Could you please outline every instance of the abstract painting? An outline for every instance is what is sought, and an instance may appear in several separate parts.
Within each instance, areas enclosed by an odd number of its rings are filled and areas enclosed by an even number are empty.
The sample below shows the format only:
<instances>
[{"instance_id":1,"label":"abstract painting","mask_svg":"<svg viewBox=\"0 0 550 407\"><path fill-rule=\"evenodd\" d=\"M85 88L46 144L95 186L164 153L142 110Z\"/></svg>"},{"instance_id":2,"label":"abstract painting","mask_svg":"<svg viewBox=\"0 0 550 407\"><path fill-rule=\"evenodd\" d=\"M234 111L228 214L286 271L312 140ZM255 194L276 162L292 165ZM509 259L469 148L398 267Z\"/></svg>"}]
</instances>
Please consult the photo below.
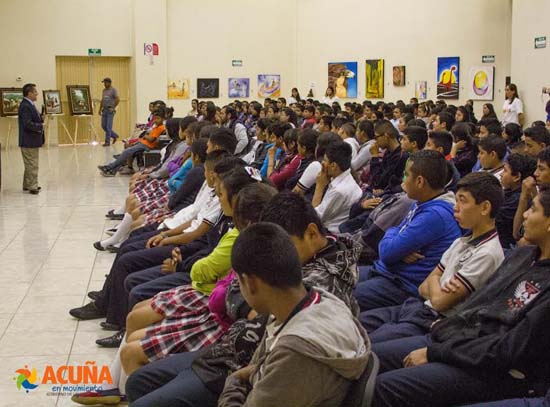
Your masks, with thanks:
<instances>
[{"instance_id":1,"label":"abstract painting","mask_svg":"<svg viewBox=\"0 0 550 407\"><path fill-rule=\"evenodd\" d=\"M384 98L384 59L375 59L373 60L366 60L366 89L365 98Z\"/></svg>"},{"instance_id":2,"label":"abstract painting","mask_svg":"<svg viewBox=\"0 0 550 407\"><path fill-rule=\"evenodd\" d=\"M396 86L404 86L406 85L405 74L405 66L393 66L393 85Z\"/></svg>"},{"instance_id":3,"label":"abstract painting","mask_svg":"<svg viewBox=\"0 0 550 407\"><path fill-rule=\"evenodd\" d=\"M275 98L281 96L281 79L280 75L268 74L258 74L258 98Z\"/></svg>"},{"instance_id":4,"label":"abstract painting","mask_svg":"<svg viewBox=\"0 0 550 407\"><path fill-rule=\"evenodd\" d=\"M475 66L470 68L468 77L469 97L474 100L481 100L492 101L494 98L494 78L495 66Z\"/></svg>"},{"instance_id":5,"label":"abstract painting","mask_svg":"<svg viewBox=\"0 0 550 407\"><path fill-rule=\"evenodd\" d=\"M415 86L415 97L420 100L424 100L427 99L427 81L416 81Z\"/></svg>"},{"instance_id":6,"label":"abstract painting","mask_svg":"<svg viewBox=\"0 0 550 407\"><path fill-rule=\"evenodd\" d=\"M19 106L23 99L23 92L22 88L0 88L0 98L1 102L0 109L0 116L17 116L18 112Z\"/></svg>"},{"instance_id":7,"label":"abstract painting","mask_svg":"<svg viewBox=\"0 0 550 407\"><path fill-rule=\"evenodd\" d=\"M437 99L459 99L459 91L460 57L439 57L437 67Z\"/></svg>"},{"instance_id":8,"label":"abstract painting","mask_svg":"<svg viewBox=\"0 0 550 407\"><path fill-rule=\"evenodd\" d=\"M197 79L197 98L219 98L219 78L211 78L207 79L203 78L201 79Z\"/></svg>"},{"instance_id":9,"label":"abstract painting","mask_svg":"<svg viewBox=\"0 0 550 407\"><path fill-rule=\"evenodd\" d=\"M67 85L67 89L69 105L71 115L89 115L93 114L91 97L90 94L90 89L88 85Z\"/></svg>"},{"instance_id":10,"label":"abstract painting","mask_svg":"<svg viewBox=\"0 0 550 407\"><path fill-rule=\"evenodd\" d=\"M357 62L337 62L337 63L328 63L328 86L331 86L334 90L335 94L339 99L350 98L357 98Z\"/></svg>"},{"instance_id":11,"label":"abstract painting","mask_svg":"<svg viewBox=\"0 0 550 407\"><path fill-rule=\"evenodd\" d=\"M250 82L249 78L228 78L228 98L248 98L250 89Z\"/></svg>"},{"instance_id":12,"label":"abstract painting","mask_svg":"<svg viewBox=\"0 0 550 407\"><path fill-rule=\"evenodd\" d=\"M175 79L168 81L167 90L167 95L168 99L189 99L190 95L189 79Z\"/></svg>"}]
</instances>

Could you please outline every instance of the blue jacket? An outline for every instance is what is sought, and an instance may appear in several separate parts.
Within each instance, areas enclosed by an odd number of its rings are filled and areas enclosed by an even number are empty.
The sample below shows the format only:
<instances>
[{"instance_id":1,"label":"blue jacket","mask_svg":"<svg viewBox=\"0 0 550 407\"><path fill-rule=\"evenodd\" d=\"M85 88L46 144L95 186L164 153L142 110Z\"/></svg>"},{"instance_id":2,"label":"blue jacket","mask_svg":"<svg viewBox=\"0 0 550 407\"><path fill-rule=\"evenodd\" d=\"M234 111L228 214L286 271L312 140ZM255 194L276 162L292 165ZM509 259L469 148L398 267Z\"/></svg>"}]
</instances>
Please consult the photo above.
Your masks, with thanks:
<instances>
[{"instance_id":1,"label":"blue jacket","mask_svg":"<svg viewBox=\"0 0 550 407\"><path fill-rule=\"evenodd\" d=\"M171 177L169 179L167 184L171 193L175 193L184 182L187 175L192 168L192 161L189 157L183 164L179 170Z\"/></svg>"},{"instance_id":2,"label":"blue jacket","mask_svg":"<svg viewBox=\"0 0 550 407\"><path fill-rule=\"evenodd\" d=\"M415 202L407 215L399 226L388 229L379 244L379 259L375 263L376 270L394 279L398 279L411 294L418 297L418 287L438 264L443 254L457 238L461 236L461 231L453 215L454 195L451 191L421 204ZM412 264L405 263L402 259L413 252L418 252L425 257Z\"/></svg>"},{"instance_id":3,"label":"blue jacket","mask_svg":"<svg viewBox=\"0 0 550 407\"><path fill-rule=\"evenodd\" d=\"M24 98L19 107L18 114L19 140L19 146L27 148L40 148L44 143L44 132L43 121L35 106L31 102Z\"/></svg>"},{"instance_id":4,"label":"blue jacket","mask_svg":"<svg viewBox=\"0 0 550 407\"><path fill-rule=\"evenodd\" d=\"M269 159L268 158L268 157L266 153L263 164L260 170L262 177L267 178L268 166ZM282 149L278 148L277 148L274 159L275 163L278 160L282 152ZM272 143L265 147L266 152L273 144Z\"/></svg>"}]
</instances>

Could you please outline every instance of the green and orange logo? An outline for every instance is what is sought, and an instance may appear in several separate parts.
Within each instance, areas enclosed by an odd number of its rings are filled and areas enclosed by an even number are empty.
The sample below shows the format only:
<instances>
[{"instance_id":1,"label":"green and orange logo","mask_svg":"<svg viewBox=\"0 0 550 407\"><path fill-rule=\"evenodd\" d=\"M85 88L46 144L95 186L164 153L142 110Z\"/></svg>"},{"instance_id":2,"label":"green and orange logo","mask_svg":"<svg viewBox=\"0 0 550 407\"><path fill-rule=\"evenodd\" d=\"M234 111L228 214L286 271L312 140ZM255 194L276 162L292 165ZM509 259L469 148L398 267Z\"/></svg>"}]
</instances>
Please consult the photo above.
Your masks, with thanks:
<instances>
[{"instance_id":1,"label":"green and orange logo","mask_svg":"<svg viewBox=\"0 0 550 407\"><path fill-rule=\"evenodd\" d=\"M18 376L14 378L18 390L24 389L27 394L32 390L36 389L38 387L37 380L37 372L35 368L30 369L26 365L25 368L16 370Z\"/></svg>"}]
</instances>

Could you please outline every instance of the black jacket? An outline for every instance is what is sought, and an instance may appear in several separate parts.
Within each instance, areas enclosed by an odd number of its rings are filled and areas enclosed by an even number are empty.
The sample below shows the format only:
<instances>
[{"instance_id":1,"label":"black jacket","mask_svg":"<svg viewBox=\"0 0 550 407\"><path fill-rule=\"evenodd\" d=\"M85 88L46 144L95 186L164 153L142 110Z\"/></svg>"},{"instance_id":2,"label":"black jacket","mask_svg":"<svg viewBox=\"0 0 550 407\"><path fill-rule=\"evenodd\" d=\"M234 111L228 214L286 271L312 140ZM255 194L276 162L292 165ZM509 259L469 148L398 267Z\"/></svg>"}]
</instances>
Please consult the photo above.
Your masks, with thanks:
<instances>
[{"instance_id":1,"label":"black jacket","mask_svg":"<svg viewBox=\"0 0 550 407\"><path fill-rule=\"evenodd\" d=\"M408 157L408 153L402 151L401 146L398 146L393 152L387 151L382 158L378 157L372 157L370 165L370 185L372 189L385 189L388 187L392 188L401 184L406 164Z\"/></svg>"},{"instance_id":2,"label":"black jacket","mask_svg":"<svg viewBox=\"0 0 550 407\"><path fill-rule=\"evenodd\" d=\"M19 135L19 147L38 148L43 145L45 140L44 135L43 121L35 106L24 98L19 107L18 113Z\"/></svg>"},{"instance_id":3,"label":"black jacket","mask_svg":"<svg viewBox=\"0 0 550 407\"><path fill-rule=\"evenodd\" d=\"M536 261L540 253L538 248L533 246L519 247L508 257L491 278L487 285L475 293L461 305L456 314L434 325L431 335L433 343L428 349L428 362L441 362L463 368L474 368L481 373L506 374L511 370L519 371L524 374L531 384L547 380L550 367L550 260Z\"/></svg>"}]
</instances>

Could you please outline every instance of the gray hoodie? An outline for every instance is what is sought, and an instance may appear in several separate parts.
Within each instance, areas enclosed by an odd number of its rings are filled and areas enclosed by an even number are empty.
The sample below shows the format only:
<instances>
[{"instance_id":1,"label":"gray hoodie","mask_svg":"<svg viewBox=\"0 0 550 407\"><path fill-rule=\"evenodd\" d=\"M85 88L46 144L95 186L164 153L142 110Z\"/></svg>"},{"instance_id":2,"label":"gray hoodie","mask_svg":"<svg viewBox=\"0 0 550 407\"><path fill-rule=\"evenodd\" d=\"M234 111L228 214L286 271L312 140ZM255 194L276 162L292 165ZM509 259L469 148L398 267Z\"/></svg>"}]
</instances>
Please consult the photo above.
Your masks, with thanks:
<instances>
[{"instance_id":1,"label":"gray hoodie","mask_svg":"<svg viewBox=\"0 0 550 407\"><path fill-rule=\"evenodd\" d=\"M366 367L370 353L370 343L365 332L344 303L333 295L323 290L316 288L321 294L321 301L306 308L294 316L274 338L266 334L250 363L256 366L249 383L244 383L232 375L228 378L223 392L219 400L219 406L228 407L238 406L257 407L284 407L339 406L346 395L351 381L359 378Z\"/></svg>"}]
</instances>

